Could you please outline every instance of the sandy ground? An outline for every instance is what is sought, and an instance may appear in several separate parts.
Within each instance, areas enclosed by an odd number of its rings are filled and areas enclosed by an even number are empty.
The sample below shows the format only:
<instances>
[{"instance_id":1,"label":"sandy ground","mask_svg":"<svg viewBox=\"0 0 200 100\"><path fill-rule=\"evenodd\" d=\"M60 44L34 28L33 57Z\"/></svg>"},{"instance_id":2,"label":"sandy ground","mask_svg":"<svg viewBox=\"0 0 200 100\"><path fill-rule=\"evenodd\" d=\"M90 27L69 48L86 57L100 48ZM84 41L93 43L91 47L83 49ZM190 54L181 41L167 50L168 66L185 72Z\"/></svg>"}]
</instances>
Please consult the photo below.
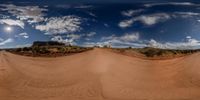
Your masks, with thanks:
<instances>
[{"instance_id":1,"label":"sandy ground","mask_svg":"<svg viewBox=\"0 0 200 100\"><path fill-rule=\"evenodd\" d=\"M137 58L125 56L101 49L95 49L90 51L89 51L78 54L73 55L64 57L52 58L38 58L26 57L12 54L5 52L0 52L0 100L198 100L200 97L200 52L186 57L177 58L168 60L145 60Z\"/></svg>"}]
</instances>

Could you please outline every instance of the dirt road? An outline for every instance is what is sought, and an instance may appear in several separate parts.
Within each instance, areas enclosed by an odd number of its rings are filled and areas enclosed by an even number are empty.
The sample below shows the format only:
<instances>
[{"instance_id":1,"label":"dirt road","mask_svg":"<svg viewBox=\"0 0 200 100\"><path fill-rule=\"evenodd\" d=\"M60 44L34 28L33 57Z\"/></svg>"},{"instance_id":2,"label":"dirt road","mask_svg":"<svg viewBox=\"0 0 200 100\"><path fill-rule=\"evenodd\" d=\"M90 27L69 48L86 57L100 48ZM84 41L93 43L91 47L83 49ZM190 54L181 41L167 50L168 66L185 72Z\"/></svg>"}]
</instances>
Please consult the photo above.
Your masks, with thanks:
<instances>
[{"instance_id":1,"label":"dirt road","mask_svg":"<svg viewBox=\"0 0 200 100\"><path fill-rule=\"evenodd\" d=\"M118 54L102 49L96 49L89 51L78 54L73 55L64 57L52 58L38 58L26 57L12 54L5 52L0 52L0 100L198 100L200 97L200 54L198 53L185 57L167 60L145 60L137 58L131 57L126 56Z\"/></svg>"}]
</instances>

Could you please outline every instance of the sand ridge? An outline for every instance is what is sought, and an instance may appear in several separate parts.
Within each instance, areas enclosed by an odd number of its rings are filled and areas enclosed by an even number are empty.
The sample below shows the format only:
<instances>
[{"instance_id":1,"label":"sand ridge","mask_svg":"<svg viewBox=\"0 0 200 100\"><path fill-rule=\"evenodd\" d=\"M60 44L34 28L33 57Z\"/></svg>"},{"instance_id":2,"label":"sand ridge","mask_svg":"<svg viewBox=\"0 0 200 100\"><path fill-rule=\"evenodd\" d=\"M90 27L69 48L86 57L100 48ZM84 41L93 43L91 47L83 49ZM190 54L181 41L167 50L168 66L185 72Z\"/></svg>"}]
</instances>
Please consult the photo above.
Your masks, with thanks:
<instances>
[{"instance_id":1,"label":"sand ridge","mask_svg":"<svg viewBox=\"0 0 200 100\"><path fill-rule=\"evenodd\" d=\"M131 57L126 56L114 53L104 49L95 49L93 50L69 56L63 57L52 58L28 57L16 55L10 53L4 52L0 52L0 100L70 100L195 100L200 98L200 64L198 63L200 59L200 54L198 53L189 56L172 59L164 60L144 60L139 58Z\"/></svg>"}]
</instances>

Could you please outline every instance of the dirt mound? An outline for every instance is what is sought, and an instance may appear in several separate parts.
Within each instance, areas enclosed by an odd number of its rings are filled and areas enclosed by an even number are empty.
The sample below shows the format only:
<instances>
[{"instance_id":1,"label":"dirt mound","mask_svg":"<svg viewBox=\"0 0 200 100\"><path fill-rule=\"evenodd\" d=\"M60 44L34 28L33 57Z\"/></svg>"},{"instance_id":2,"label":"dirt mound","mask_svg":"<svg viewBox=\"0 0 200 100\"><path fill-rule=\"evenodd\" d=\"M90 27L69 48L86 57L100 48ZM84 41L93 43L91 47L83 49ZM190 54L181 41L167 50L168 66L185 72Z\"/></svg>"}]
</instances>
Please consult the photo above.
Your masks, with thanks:
<instances>
[{"instance_id":1,"label":"dirt mound","mask_svg":"<svg viewBox=\"0 0 200 100\"><path fill-rule=\"evenodd\" d=\"M69 100L145 100L190 100L197 100L200 96L200 72L199 74L200 66L199 62L200 58L200 54L198 53L189 56L181 57L175 59L165 60L146 60L134 57L131 57L118 54L102 49L95 49L93 50L65 57L52 58L28 57L20 56L5 52L0 52L0 99L3 100L66 100L66 98Z\"/></svg>"}]
</instances>

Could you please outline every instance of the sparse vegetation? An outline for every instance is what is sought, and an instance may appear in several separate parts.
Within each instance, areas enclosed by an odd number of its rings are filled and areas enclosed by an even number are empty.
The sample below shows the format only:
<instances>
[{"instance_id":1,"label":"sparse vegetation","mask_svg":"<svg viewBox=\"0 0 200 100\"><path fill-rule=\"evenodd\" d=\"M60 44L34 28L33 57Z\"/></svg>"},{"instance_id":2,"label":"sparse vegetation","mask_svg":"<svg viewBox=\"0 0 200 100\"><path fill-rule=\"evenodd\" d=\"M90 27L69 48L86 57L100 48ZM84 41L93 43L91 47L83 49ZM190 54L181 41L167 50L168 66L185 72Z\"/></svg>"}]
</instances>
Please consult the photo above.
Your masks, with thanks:
<instances>
[{"instance_id":1,"label":"sparse vegetation","mask_svg":"<svg viewBox=\"0 0 200 100\"><path fill-rule=\"evenodd\" d=\"M147 48L137 49L136 50L136 51L141 53L148 57L163 56L170 56L183 55L190 54L200 51L200 50L179 50L165 49L161 49L153 48L145 47Z\"/></svg>"},{"instance_id":2,"label":"sparse vegetation","mask_svg":"<svg viewBox=\"0 0 200 100\"><path fill-rule=\"evenodd\" d=\"M91 48L81 47L68 45L68 46L54 42L46 42L48 43L42 42L36 42L38 43L34 43L33 46L29 47L20 48L12 49L8 49L6 50L12 53L28 56L41 57L39 56L46 57L51 57L64 56L76 53L79 53L89 50L93 49ZM43 44L40 44L41 43Z\"/></svg>"},{"instance_id":3,"label":"sparse vegetation","mask_svg":"<svg viewBox=\"0 0 200 100\"><path fill-rule=\"evenodd\" d=\"M195 53L200 51L200 50L180 50L164 49L152 48L148 47L142 48L131 48L130 47L126 48L114 49L113 47L112 51L120 53L125 55L134 56L142 57L151 58L159 58L157 59L167 58L180 57L186 55Z\"/></svg>"},{"instance_id":4,"label":"sparse vegetation","mask_svg":"<svg viewBox=\"0 0 200 100\"><path fill-rule=\"evenodd\" d=\"M32 56L36 57L38 56L51 57L63 56L82 52L93 49L93 47L88 48L86 47L73 46L69 45L67 46L59 43L53 42L34 42L33 45L34 46L21 48L12 49L8 49L6 50L12 53L28 56ZM134 56L144 58L153 58L160 59L167 58L180 57L186 55L192 54L200 51L200 50L180 50L164 49L152 48L148 47L142 48L134 48L130 47L126 48L109 48L106 44L103 48L112 50L113 51L122 54L130 56ZM98 48L100 47L96 46L94 47Z\"/></svg>"}]
</instances>

